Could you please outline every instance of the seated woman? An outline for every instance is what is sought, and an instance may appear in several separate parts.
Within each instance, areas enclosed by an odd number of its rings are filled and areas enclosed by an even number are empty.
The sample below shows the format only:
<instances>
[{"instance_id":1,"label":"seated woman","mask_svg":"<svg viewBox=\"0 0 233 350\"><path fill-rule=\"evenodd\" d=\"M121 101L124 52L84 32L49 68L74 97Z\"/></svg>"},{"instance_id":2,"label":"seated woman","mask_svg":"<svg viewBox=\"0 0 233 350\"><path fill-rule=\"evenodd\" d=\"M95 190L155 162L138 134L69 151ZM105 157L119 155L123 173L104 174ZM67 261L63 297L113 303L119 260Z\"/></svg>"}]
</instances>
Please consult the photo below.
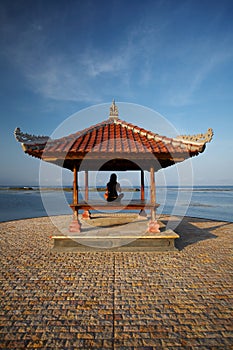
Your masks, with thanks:
<instances>
[{"instance_id":1,"label":"seated woman","mask_svg":"<svg viewBox=\"0 0 233 350\"><path fill-rule=\"evenodd\" d=\"M117 182L117 178L116 174L111 174L110 179L111 180L107 183L107 187L106 192L104 196L107 201L110 202L115 201L115 200L119 201L123 198L124 194L122 193L118 195L118 192L121 192L121 188L119 183Z\"/></svg>"}]
</instances>

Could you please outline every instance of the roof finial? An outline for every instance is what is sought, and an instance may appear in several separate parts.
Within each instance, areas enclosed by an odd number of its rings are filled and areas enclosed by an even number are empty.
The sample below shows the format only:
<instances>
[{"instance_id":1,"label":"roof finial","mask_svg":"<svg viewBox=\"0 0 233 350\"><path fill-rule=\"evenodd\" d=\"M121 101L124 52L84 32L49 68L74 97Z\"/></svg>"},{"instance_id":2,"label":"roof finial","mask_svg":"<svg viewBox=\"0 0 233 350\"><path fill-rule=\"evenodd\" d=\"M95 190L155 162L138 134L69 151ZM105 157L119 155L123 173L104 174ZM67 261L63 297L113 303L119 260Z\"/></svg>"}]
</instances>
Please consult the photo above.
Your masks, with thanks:
<instances>
[{"instance_id":1,"label":"roof finial","mask_svg":"<svg viewBox=\"0 0 233 350\"><path fill-rule=\"evenodd\" d=\"M115 103L115 99L113 99L112 104L110 107L110 113L109 118L116 119L118 119L118 108Z\"/></svg>"}]
</instances>

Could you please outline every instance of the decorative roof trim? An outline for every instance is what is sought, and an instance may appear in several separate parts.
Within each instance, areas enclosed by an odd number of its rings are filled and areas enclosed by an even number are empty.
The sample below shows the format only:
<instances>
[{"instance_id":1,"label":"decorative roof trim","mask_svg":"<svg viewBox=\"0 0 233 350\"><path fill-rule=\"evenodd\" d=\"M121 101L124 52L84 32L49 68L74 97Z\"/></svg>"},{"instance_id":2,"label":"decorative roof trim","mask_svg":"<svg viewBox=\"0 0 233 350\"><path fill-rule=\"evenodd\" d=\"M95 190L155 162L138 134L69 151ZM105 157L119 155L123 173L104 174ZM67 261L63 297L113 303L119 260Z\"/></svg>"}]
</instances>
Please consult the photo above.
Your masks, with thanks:
<instances>
[{"instance_id":1,"label":"decorative roof trim","mask_svg":"<svg viewBox=\"0 0 233 350\"><path fill-rule=\"evenodd\" d=\"M154 139L156 141L162 141L166 144L173 143L174 145L176 141L178 143L191 144L202 145L206 143L211 141L214 133L212 128L209 128L205 134L187 135L180 135L174 138L165 137L158 134L150 131L146 131L146 130L130 124L119 119L115 120L114 119L114 124L121 125L121 126L127 128L125 129L131 130L135 133L139 133L141 136L145 136L148 140Z\"/></svg>"},{"instance_id":2,"label":"decorative roof trim","mask_svg":"<svg viewBox=\"0 0 233 350\"><path fill-rule=\"evenodd\" d=\"M171 141L172 140L164 136L161 136L156 133L151 132L144 129L130 124L126 122L119 119L118 120L114 120L114 124L120 125L128 130L132 130L133 132L142 135L140 136L144 136L149 140L153 139L156 141L161 141L161 140L165 143L170 143Z\"/></svg>"},{"instance_id":3,"label":"decorative roof trim","mask_svg":"<svg viewBox=\"0 0 233 350\"><path fill-rule=\"evenodd\" d=\"M202 134L190 135L180 135L175 138L180 141L184 141L186 143L193 143L204 144L211 141L214 134L212 128L209 128L206 133Z\"/></svg>"},{"instance_id":4,"label":"decorative roof trim","mask_svg":"<svg viewBox=\"0 0 233 350\"><path fill-rule=\"evenodd\" d=\"M33 143L42 144L46 143L49 139L49 137L47 136L39 136L33 135L26 133L21 132L20 128L17 127L14 132L15 137L18 142L25 143Z\"/></svg>"}]
</instances>

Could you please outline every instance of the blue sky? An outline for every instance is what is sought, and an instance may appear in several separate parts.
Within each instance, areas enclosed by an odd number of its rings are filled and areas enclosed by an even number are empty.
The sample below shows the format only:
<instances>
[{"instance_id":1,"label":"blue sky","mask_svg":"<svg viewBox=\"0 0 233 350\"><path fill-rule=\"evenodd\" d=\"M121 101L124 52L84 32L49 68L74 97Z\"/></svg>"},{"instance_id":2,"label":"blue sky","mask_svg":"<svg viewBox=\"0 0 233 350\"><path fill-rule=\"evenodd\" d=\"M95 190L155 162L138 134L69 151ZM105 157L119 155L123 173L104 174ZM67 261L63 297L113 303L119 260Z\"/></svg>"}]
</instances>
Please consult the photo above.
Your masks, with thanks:
<instances>
[{"instance_id":1,"label":"blue sky","mask_svg":"<svg viewBox=\"0 0 233 350\"><path fill-rule=\"evenodd\" d=\"M194 185L233 185L232 133L233 127L233 2L225 0L219 1L206 0L112 1L89 0L85 1L54 1L48 0L14 1L0 0L0 68L1 72L0 87L1 124L0 133L0 158L1 164L0 185L33 185L38 183L39 161L24 154L13 135L14 127L19 127L25 132L41 135L49 135L68 117L81 110L97 104L110 103L114 97L116 101L143 105L158 112L163 116L182 134L193 134L204 132L211 126L214 130L214 137L204 153L192 160L194 175ZM119 117L140 126L148 125L153 132L159 132L160 126L150 117L142 116L138 119L129 113ZM73 132L109 117L98 113L87 118L78 117L73 128ZM168 184L174 184L173 169L167 169Z\"/></svg>"}]
</instances>

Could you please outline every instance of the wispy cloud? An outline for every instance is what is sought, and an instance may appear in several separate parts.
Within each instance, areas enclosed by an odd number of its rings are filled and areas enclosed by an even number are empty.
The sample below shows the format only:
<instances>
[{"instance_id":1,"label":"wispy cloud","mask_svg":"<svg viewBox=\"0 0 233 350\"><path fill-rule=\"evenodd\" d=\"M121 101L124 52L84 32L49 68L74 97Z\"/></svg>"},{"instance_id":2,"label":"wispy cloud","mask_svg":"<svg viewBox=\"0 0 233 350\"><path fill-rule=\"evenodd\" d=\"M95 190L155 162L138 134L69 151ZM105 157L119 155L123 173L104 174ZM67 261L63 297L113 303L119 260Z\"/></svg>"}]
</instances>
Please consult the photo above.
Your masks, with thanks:
<instances>
[{"instance_id":1,"label":"wispy cloud","mask_svg":"<svg viewBox=\"0 0 233 350\"><path fill-rule=\"evenodd\" d=\"M127 88L127 76L128 64L127 59L120 55L109 56L95 50L89 50L85 55L75 55L71 57L65 55L61 55L58 57L51 57L46 62L42 62L35 71L28 67L24 67L24 73L29 82L35 90L43 95L43 96L59 100L67 100L91 102L98 102L102 101L103 97L109 94L110 82L113 84L115 79L115 88Z\"/></svg>"},{"instance_id":2,"label":"wispy cloud","mask_svg":"<svg viewBox=\"0 0 233 350\"><path fill-rule=\"evenodd\" d=\"M174 106L182 106L194 103L196 93L202 88L202 86L221 65L231 61L233 57L233 50L229 49L228 52L218 51L214 52L208 51L203 58L201 51L200 54L199 61L194 63L191 59L189 63L183 70L175 72L171 72L170 79L166 81L167 89L167 98L166 102Z\"/></svg>"},{"instance_id":3,"label":"wispy cloud","mask_svg":"<svg viewBox=\"0 0 233 350\"><path fill-rule=\"evenodd\" d=\"M91 102L100 102L103 98L103 96L109 93L110 82L115 84L116 90L129 89L128 80L128 72L130 71L131 53L126 47L119 47L115 53L106 53L94 47L90 47L83 53L76 52L71 54L60 52L52 52L46 48L43 37L36 46L32 39L33 33L30 36L22 39L13 45L8 45L5 52L9 59L22 73L31 89L45 97L60 100L67 100Z\"/></svg>"},{"instance_id":4,"label":"wispy cloud","mask_svg":"<svg viewBox=\"0 0 233 350\"><path fill-rule=\"evenodd\" d=\"M19 32L15 23L8 21L4 24L5 37L10 38L4 45L4 52L8 60L18 68L24 77L30 89L39 94L47 98L59 100L68 100L90 102L101 102L108 96L114 94L127 97L133 96L135 85L151 83L151 59L152 39L155 29L149 25L145 25L146 20L135 26L135 23L131 26L122 40L115 43L114 40L111 46L107 49L95 44L94 40L90 40L87 44L82 47L78 43L76 50L69 50L69 46L74 44L70 42L67 43L68 50L54 50L51 46L48 30L46 32L46 23L35 21L28 25L23 26Z\"/></svg>"},{"instance_id":5,"label":"wispy cloud","mask_svg":"<svg viewBox=\"0 0 233 350\"><path fill-rule=\"evenodd\" d=\"M114 42L107 48L96 44L92 37L86 44L77 45L76 49L70 49L75 43L68 41L66 50L62 47L51 45L51 39L48 30L50 24L48 17L42 21L34 21L21 27L19 32L16 24L5 20L3 25L4 35L8 40L3 41L2 52L21 72L31 90L49 99L97 103L107 99L112 94L126 97L139 96L139 90L148 89L153 92L156 87L159 91L160 99L170 105L181 106L191 103L197 91L218 66L233 57L232 46L225 42L220 47L215 47L216 43L211 38L205 41L192 40L188 37L181 44L179 40L171 41L177 36L173 34L173 29L181 15L185 15L186 6L176 7L169 16L160 14L161 8L154 8L152 14L148 8L138 23L130 22L127 31L121 41ZM163 5L162 1L158 7Z\"/></svg>"}]
</instances>

